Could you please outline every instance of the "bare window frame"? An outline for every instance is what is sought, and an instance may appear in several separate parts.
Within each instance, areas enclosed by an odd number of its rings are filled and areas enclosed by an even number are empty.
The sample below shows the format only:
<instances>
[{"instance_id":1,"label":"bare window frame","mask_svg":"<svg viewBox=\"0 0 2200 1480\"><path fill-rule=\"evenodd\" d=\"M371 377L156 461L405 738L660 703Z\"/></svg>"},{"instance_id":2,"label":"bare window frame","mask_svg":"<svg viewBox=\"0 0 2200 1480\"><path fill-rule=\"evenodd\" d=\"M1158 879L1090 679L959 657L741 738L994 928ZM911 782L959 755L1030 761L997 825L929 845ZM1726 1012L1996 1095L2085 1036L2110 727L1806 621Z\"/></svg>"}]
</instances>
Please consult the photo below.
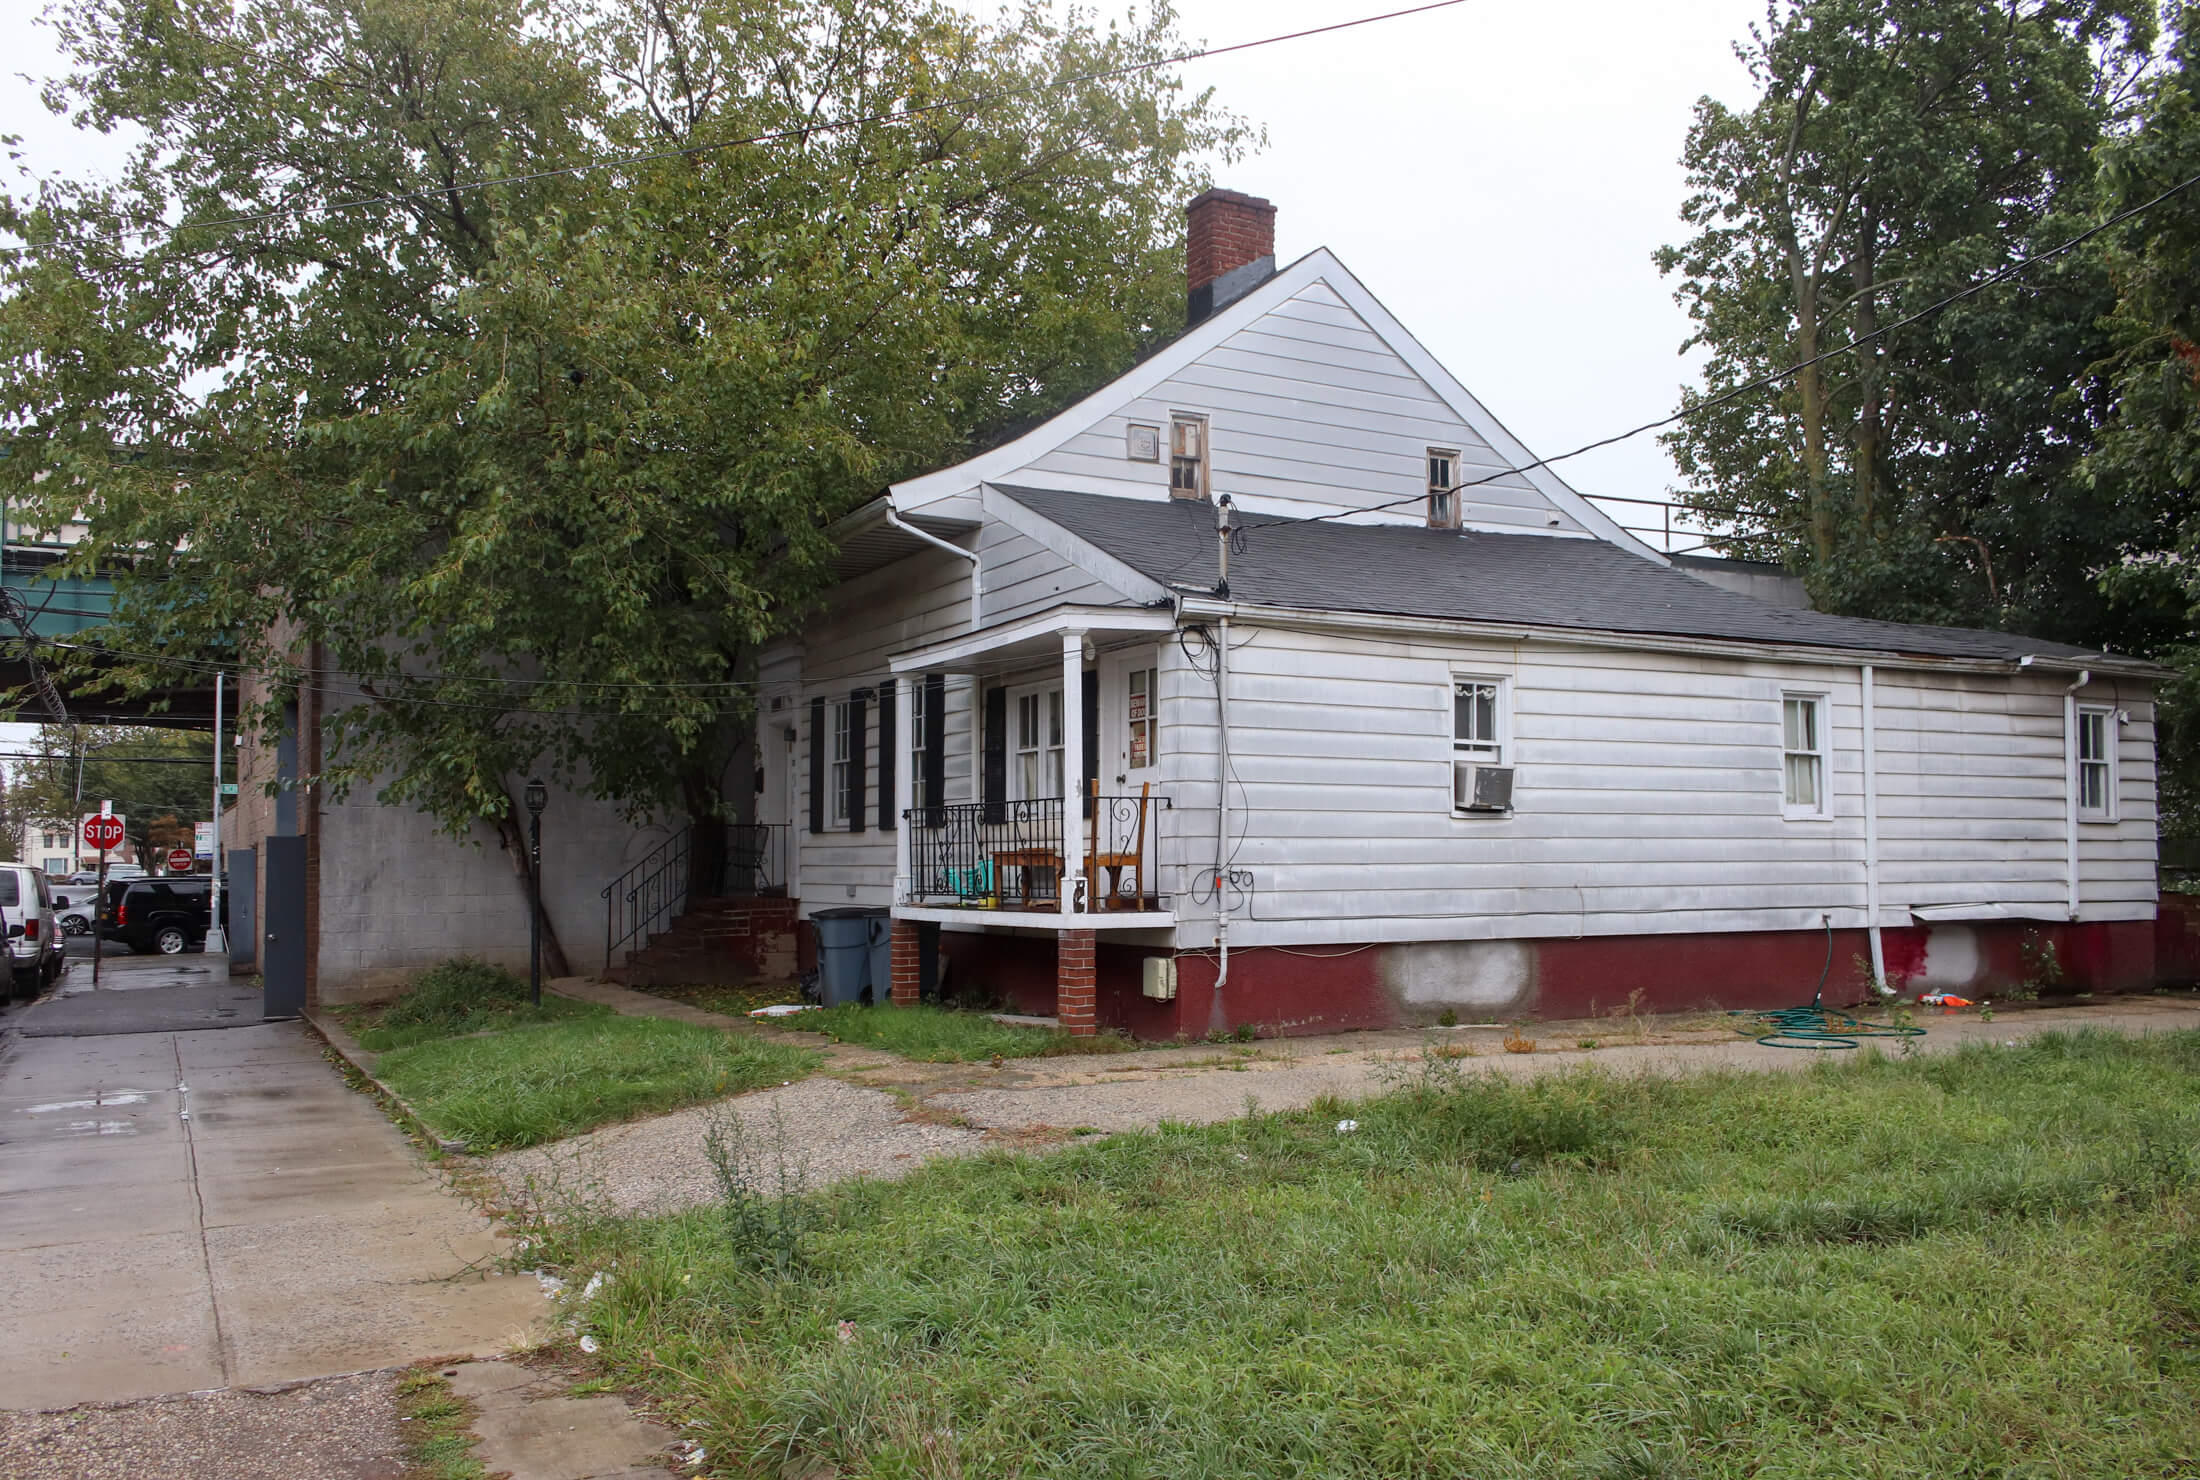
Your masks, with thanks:
<instances>
[{"instance_id":1,"label":"bare window frame","mask_svg":"<svg viewBox=\"0 0 2200 1480\"><path fill-rule=\"evenodd\" d=\"M1170 497L1189 501L1208 501L1211 497L1212 438L1209 418L1203 414L1171 412L1169 441ZM1197 451L1189 454L1182 451L1187 431L1196 439ZM1180 480L1186 464L1189 464L1194 488Z\"/></svg>"},{"instance_id":2,"label":"bare window frame","mask_svg":"<svg viewBox=\"0 0 2200 1480\"><path fill-rule=\"evenodd\" d=\"M1424 467L1427 495L1427 522L1432 528L1455 529L1460 527L1462 515L1459 476L1460 452L1456 449L1430 447L1425 450ZM1439 484L1438 460L1445 460L1448 470L1445 481Z\"/></svg>"}]
</instances>

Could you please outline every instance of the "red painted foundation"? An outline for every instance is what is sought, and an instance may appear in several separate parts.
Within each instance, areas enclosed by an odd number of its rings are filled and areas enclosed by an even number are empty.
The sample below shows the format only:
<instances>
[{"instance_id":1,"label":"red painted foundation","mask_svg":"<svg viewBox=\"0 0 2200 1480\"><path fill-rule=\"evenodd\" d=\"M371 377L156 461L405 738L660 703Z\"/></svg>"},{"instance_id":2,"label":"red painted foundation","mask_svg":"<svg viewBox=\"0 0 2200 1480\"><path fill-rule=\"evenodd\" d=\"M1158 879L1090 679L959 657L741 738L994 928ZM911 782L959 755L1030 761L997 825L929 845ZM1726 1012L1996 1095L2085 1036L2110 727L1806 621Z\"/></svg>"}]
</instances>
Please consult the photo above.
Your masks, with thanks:
<instances>
[{"instance_id":1,"label":"red painted foundation","mask_svg":"<svg viewBox=\"0 0 2200 1480\"><path fill-rule=\"evenodd\" d=\"M1396 943L1358 947L1258 948L1232 951L1226 985L1217 993L1218 958L1213 951L1178 953L1178 995L1173 1002L1149 1000L1141 992L1144 958L1168 951L1111 943L1103 933L1091 948L1092 1018L1100 1028L1154 1041L1251 1028L1267 1037L1434 1023L1448 1011L1467 1023L1808 1004L1821 987L1827 1005L1854 1005L1869 993L1869 936L1856 928L1828 933L1811 931L1476 942ZM2149 988L2156 982L2158 943L2164 968L2200 978L2200 907L2171 926L2149 921L2073 924L1990 921L1883 930L1888 977L1901 990L1949 989L1984 998L2038 975L2047 954L2060 964L2064 990L2110 992ZM991 995L1025 1012L1086 1019L1082 950L1071 966L1075 997L1060 997L1061 962L1054 937L946 932L942 939L957 993Z\"/></svg>"}]
</instances>

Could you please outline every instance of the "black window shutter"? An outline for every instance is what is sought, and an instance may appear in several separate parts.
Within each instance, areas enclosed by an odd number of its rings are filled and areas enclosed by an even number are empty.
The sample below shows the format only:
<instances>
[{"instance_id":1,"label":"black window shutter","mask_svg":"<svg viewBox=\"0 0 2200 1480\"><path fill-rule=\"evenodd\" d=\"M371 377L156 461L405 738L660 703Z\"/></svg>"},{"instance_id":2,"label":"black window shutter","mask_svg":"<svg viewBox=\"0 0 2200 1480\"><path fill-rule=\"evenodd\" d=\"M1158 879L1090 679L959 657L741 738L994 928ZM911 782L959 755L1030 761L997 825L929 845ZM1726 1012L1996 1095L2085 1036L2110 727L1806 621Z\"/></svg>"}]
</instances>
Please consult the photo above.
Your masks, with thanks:
<instances>
[{"instance_id":1,"label":"black window shutter","mask_svg":"<svg viewBox=\"0 0 2200 1480\"><path fill-rule=\"evenodd\" d=\"M1082 673L1081 725L1085 783L1080 789L1083 796L1083 816L1089 820L1094 814L1094 797L1098 790L1097 780L1100 774L1099 749L1099 676L1096 670Z\"/></svg>"},{"instance_id":2,"label":"black window shutter","mask_svg":"<svg viewBox=\"0 0 2200 1480\"><path fill-rule=\"evenodd\" d=\"M944 674L934 673L926 676L925 735L923 740L924 758L924 788L930 807L928 823L935 827L944 825L944 777L945 721Z\"/></svg>"},{"instance_id":3,"label":"black window shutter","mask_svg":"<svg viewBox=\"0 0 2200 1480\"><path fill-rule=\"evenodd\" d=\"M1007 700L1005 688L996 686L985 690L983 720L982 799L984 806L983 821L998 825L1005 821L1007 762Z\"/></svg>"},{"instance_id":4,"label":"black window shutter","mask_svg":"<svg viewBox=\"0 0 2200 1480\"><path fill-rule=\"evenodd\" d=\"M845 807L849 832L862 832L865 828L865 812L868 748L867 690L858 689L851 692L849 699L850 763L847 774Z\"/></svg>"},{"instance_id":5,"label":"black window shutter","mask_svg":"<svg viewBox=\"0 0 2200 1480\"><path fill-rule=\"evenodd\" d=\"M880 831L893 831L896 825L895 800L897 777L898 708L895 679L889 678L882 681L878 689L879 707L879 780L877 824Z\"/></svg>"},{"instance_id":6,"label":"black window shutter","mask_svg":"<svg viewBox=\"0 0 2200 1480\"><path fill-rule=\"evenodd\" d=\"M809 781L809 830L814 834L825 830L825 805L828 776L826 766L826 702L823 698L812 699L810 710Z\"/></svg>"}]
</instances>

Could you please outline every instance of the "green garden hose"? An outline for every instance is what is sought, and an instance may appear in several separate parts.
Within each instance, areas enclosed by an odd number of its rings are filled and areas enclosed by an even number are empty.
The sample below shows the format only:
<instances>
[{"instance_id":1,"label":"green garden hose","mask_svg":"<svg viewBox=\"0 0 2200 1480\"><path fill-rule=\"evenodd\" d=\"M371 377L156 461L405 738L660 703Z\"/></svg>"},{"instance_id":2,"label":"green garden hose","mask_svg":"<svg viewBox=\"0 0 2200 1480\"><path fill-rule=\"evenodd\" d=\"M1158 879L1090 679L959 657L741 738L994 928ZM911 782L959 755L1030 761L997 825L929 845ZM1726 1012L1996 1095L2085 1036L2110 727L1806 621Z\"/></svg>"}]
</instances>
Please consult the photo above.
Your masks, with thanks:
<instances>
[{"instance_id":1,"label":"green garden hose","mask_svg":"<svg viewBox=\"0 0 2200 1480\"><path fill-rule=\"evenodd\" d=\"M1824 1008L1822 991L1830 975L1833 945L1830 916L1826 917L1827 955L1811 1005L1779 1009L1731 1011L1728 1016L1751 1020L1747 1026L1738 1025L1743 1032L1750 1033L1762 1046L1819 1051L1855 1049L1866 1038L1911 1038L1923 1036L1924 1028L1867 1023L1850 1015Z\"/></svg>"}]
</instances>

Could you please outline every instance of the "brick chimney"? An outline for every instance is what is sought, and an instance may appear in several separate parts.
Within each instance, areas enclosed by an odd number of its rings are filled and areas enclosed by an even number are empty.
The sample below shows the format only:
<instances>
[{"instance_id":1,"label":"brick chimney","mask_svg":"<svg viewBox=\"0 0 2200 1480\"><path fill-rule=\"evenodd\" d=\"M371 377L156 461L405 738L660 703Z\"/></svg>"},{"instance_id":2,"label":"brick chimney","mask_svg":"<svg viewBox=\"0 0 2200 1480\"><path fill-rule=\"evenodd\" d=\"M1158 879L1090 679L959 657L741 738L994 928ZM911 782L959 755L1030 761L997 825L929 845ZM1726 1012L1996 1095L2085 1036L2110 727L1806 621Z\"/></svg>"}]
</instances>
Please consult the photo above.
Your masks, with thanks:
<instances>
[{"instance_id":1,"label":"brick chimney","mask_svg":"<svg viewBox=\"0 0 2200 1480\"><path fill-rule=\"evenodd\" d=\"M1185 209L1188 220L1187 275L1188 279L1187 326L1199 324L1274 274L1274 206L1267 200L1230 190L1210 189L1192 200Z\"/></svg>"}]
</instances>

